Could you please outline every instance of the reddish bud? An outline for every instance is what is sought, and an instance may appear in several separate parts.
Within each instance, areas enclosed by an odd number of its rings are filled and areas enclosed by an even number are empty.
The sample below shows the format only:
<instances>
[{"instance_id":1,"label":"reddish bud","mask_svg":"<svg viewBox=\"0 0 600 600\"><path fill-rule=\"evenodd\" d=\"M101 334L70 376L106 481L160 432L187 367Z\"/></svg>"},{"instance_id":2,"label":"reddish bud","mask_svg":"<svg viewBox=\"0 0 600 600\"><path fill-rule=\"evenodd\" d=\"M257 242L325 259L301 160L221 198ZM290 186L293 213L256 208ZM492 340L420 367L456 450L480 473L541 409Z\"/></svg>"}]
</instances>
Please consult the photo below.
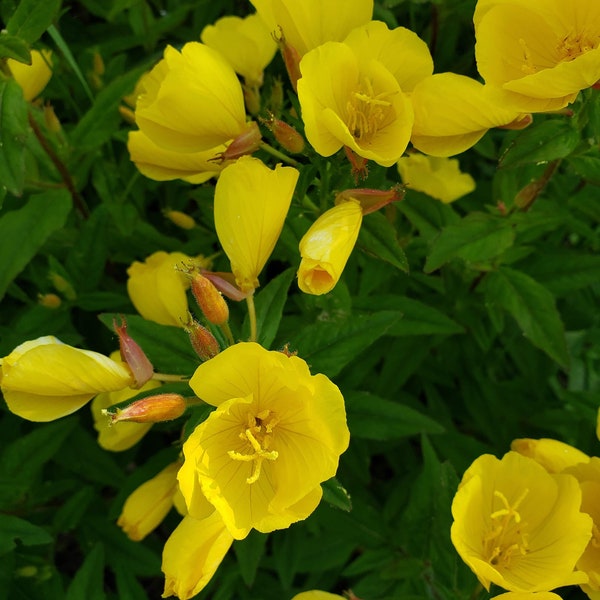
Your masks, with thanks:
<instances>
[{"instance_id":1,"label":"reddish bud","mask_svg":"<svg viewBox=\"0 0 600 600\"><path fill-rule=\"evenodd\" d=\"M222 162L228 160L236 160L242 156L251 154L259 148L262 138L257 122L252 121L248 123L247 128L230 143L225 151L219 154L215 159L210 159L218 162Z\"/></svg>"},{"instance_id":2,"label":"reddish bud","mask_svg":"<svg viewBox=\"0 0 600 600\"><path fill-rule=\"evenodd\" d=\"M358 156L349 146L344 146L344 150L347 157L351 165L352 169L352 174L356 182L362 179L365 179L368 175L368 166L367 168L368 159Z\"/></svg>"},{"instance_id":3,"label":"reddish bud","mask_svg":"<svg viewBox=\"0 0 600 600\"><path fill-rule=\"evenodd\" d=\"M301 134L293 127L281 120L274 117L274 115L270 114L268 119L263 119L262 121L269 129L273 134L278 143L286 150L292 154L297 154L303 152L305 145L305 141Z\"/></svg>"},{"instance_id":4,"label":"reddish bud","mask_svg":"<svg viewBox=\"0 0 600 600\"><path fill-rule=\"evenodd\" d=\"M289 44L287 42L280 26L278 33L273 35L274 38L278 45L282 55L290 81L295 92L297 92L297 82L301 76L299 65L302 58L297 50Z\"/></svg>"},{"instance_id":5,"label":"reddish bud","mask_svg":"<svg viewBox=\"0 0 600 600\"><path fill-rule=\"evenodd\" d=\"M152 376L154 371L153 366L139 345L131 338L127 332L127 324L125 318L121 316L121 324L117 325L116 319L113 319L113 327L119 338L121 359L127 364L134 378L134 383L131 387L138 389L144 385Z\"/></svg>"},{"instance_id":6,"label":"reddish bud","mask_svg":"<svg viewBox=\"0 0 600 600\"><path fill-rule=\"evenodd\" d=\"M227 322L229 318L229 310L226 302L221 293L210 280L199 272L196 272L191 275L191 290L198 305L209 322L215 325L221 325Z\"/></svg>"},{"instance_id":7,"label":"reddish bud","mask_svg":"<svg viewBox=\"0 0 600 600\"><path fill-rule=\"evenodd\" d=\"M186 406L185 400L181 395L172 393L165 393L140 399L134 402L123 409L116 408L112 413L110 409L103 409L103 414L109 416L111 425L123 421L139 423L155 423L173 420L179 417L185 412Z\"/></svg>"},{"instance_id":8,"label":"reddish bud","mask_svg":"<svg viewBox=\"0 0 600 600\"><path fill-rule=\"evenodd\" d=\"M358 201L361 206L363 215L374 212L387 205L393 202L403 200L405 193L405 188L398 184L389 190L363 189L351 189L345 190L337 194L335 200L336 205L352 199Z\"/></svg>"},{"instance_id":9,"label":"reddish bud","mask_svg":"<svg viewBox=\"0 0 600 600\"><path fill-rule=\"evenodd\" d=\"M191 344L195 351L202 361L206 361L217 355L220 351L219 343L210 331L199 323L189 314L188 322L184 324L184 329L189 336Z\"/></svg>"}]
</instances>

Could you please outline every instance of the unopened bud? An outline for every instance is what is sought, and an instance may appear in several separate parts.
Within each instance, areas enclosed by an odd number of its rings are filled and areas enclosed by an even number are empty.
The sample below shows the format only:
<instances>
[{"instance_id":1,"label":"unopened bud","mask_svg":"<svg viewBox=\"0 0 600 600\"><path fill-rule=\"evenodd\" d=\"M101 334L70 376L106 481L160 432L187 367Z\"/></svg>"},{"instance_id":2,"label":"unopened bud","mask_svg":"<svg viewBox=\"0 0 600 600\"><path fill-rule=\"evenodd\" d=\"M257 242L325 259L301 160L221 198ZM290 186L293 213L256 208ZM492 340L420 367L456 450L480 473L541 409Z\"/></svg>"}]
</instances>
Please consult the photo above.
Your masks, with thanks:
<instances>
[{"instance_id":1,"label":"unopened bud","mask_svg":"<svg viewBox=\"0 0 600 600\"><path fill-rule=\"evenodd\" d=\"M191 290L198 305L209 322L215 325L221 325L227 322L229 318L229 310L226 301L213 283L199 272L196 272L191 275Z\"/></svg>"},{"instance_id":2,"label":"unopened bud","mask_svg":"<svg viewBox=\"0 0 600 600\"><path fill-rule=\"evenodd\" d=\"M206 361L217 355L220 351L219 343L210 331L199 323L189 314L188 322L184 324L184 329L189 336L191 344L195 351L202 361Z\"/></svg>"},{"instance_id":3,"label":"unopened bud","mask_svg":"<svg viewBox=\"0 0 600 600\"><path fill-rule=\"evenodd\" d=\"M253 289L249 292L244 292L238 287L237 287L233 273L217 272L202 270L202 274L214 284L214 285L223 295L232 300L238 302L243 300L253 293Z\"/></svg>"},{"instance_id":4,"label":"unopened bud","mask_svg":"<svg viewBox=\"0 0 600 600\"><path fill-rule=\"evenodd\" d=\"M59 307L62 302L61 298L57 295L52 293L45 294L38 294L38 303L42 306L48 308L55 309Z\"/></svg>"},{"instance_id":5,"label":"unopened bud","mask_svg":"<svg viewBox=\"0 0 600 600\"><path fill-rule=\"evenodd\" d=\"M257 150L260 146L262 137L257 122L251 121L244 132L237 136L229 145L226 150L217 156L215 160L221 162L228 160L236 160L242 156L251 154Z\"/></svg>"},{"instance_id":6,"label":"unopened bud","mask_svg":"<svg viewBox=\"0 0 600 600\"><path fill-rule=\"evenodd\" d=\"M252 115L256 115L260 112L261 104L261 98L260 94L259 85L249 83L247 82L242 86L244 99L246 108L248 113Z\"/></svg>"},{"instance_id":7,"label":"unopened bud","mask_svg":"<svg viewBox=\"0 0 600 600\"><path fill-rule=\"evenodd\" d=\"M60 133L62 129L60 122L56 115L52 105L48 104L44 104L44 117L45 123L49 131L56 133Z\"/></svg>"},{"instance_id":8,"label":"unopened bud","mask_svg":"<svg viewBox=\"0 0 600 600\"><path fill-rule=\"evenodd\" d=\"M50 280L55 289L63 294L63 296L69 300L75 300L77 296L72 284L68 281L61 275L53 271L49 275Z\"/></svg>"},{"instance_id":9,"label":"unopened bud","mask_svg":"<svg viewBox=\"0 0 600 600\"><path fill-rule=\"evenodd\" d=\"M510 130L521 130L529 126L533 121L533 116L530 114L523 114L518 117L511 122L503 126L498 127L501 129Z\"/></svg>"},{"instance_id":10,"label":"unopened bud","mask_svg":"<svg viewBox=\"0 0 600 600\"><path fill-rule=\"evenodd\" d=\"M185 399L181 395L173 393L165 393L140 399L132 403L123 409L116 408L114 412L109 409L103 409L102 413L110 418L111 425L122 421L140 423L156 423L173 420L179 417L185 412L186 406Z\"/></svg>"},{"instance_id":11,"label":"unopened bud","mask_svg":"<svg viewBox=\"0 0 600 600\"><path fill-rule=\"evenodd\" d=\"M388 190L366 189L364 188L344 190L336 195L335 202L336 205L349 200L355 200L359 202L361 206L363 215L365 215L376 211L392 202L403 200L405 193L405 187L398 185Z\"/></svg>"},{"instance_id":12,"label":"unopened bud","mask_svg":"<svg viewBox=\"0 0 600 600\"><path fill-rule=\"evenodd\" d=\"M134 111L130 108L121 104L118 108L118 110L121 116L127 123L134 124L136 123Z\"/></svg>"},{"instance_id":13,"label":"unopened bud","mask_svg":"<svg viewBox=\"0 0 600 600\"><path fill-rule=\"evenodd\" d=\"M305 145L305 141L301 134L293 127L281 120L276 118L271 114L268 119L262 121L270 130L279 144L286 150L293 154L301 153L304 149Z\"/></svg>"},{"instance_id":14,"label":"unopened bud","mask_svg":"<svg viewBox=\"0 0 600 600\"><path fill-rule=\"evenodd\" d=\"M278 34L274 36L276 42L278 43L286 68L290 81L295 92L297 92L297 83L301 76L299 65L302 58L297 50L287 42L281 28L280 27Z\"/></svg>"},{"instance_id":15,"label":"unopened bud","mask_svg":"<svg viewBox=\"0 0 600 600\"><path fill-rule=\"evenodd\" d=\"M187 230L191 230L197 226L196 222L193 217L184 213L180 211L174 210L165 210L163 212L164 216L177 226L183 229Z\"/></svg>"},{"instance_id":16,"label":"unopened bud","mask_svg":"<svg viewBox=\"0 0 600 600\"><path fill-rule=\"evenodd\" d=\"M546 182L536 180L528 184L519 191L515 197L514 204L520 209L526 211L529 207L536 199L544 187Z\"/></svg>"},{"instance_id":17,"label":"unopened bud","mask_svg":"<svg viewBox=\"0 0 600 600\"><path fill-rule=\"evenodd\" d=\"M131 338L127 332L127 324L125 319L122 317L121 325L117 325L116 320L113 318L113 327L119 338L121 358L128 366L134 378L134 383L131 387L138 389L151 379L154 371L153 366L139 345Z\"/></svg>"}]
</instances>

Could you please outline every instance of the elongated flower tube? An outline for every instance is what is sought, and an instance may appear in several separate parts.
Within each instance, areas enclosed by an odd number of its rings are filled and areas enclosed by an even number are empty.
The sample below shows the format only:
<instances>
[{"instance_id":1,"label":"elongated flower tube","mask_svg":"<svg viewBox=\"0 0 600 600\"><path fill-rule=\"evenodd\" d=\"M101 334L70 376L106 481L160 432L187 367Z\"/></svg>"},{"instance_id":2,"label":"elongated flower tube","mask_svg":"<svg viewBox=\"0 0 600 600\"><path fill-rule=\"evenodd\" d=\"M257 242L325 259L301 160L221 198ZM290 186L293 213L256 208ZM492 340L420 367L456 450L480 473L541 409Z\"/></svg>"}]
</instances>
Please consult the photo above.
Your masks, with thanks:
<instances>
[{"instance_id":1,"label":"elongated flower tube","mask_svg":"<svg viewBox=\"0 0 600 600\"><path fill-rule=\"evenodd\" d=\"M486 589L493 583L513 592L535 592L548 591L561 586L587 582L587 575L574 569L591 537L592 519L580 510L581 492L576 479L569 475L549 473L535 461L515 452L509 452L500 460L490 454L478 457L465 473L452 504L453 524L451 530L451 539L462 559L473 571Z\"/></svg>"},{"instance_id":2,"label":"elongated flower tube","mask_svg":"<svg viewBox=\"0 0 600 600\"><path fill-rule=\"evenodd\" d=\"M242 88L234 71L227 61L215 50L197 42L189 42L179 51L170 46L166 48L163 59L143 78L142 85L145 91L137 99L135 117L140 130L158 146L172 152L203 152L230 141L240 135L247 128Z\"/></svg>"},{"instance_id":3,"label":"elongated flower tube","mask_svg":"<svg viewBox=\"0 0 600 600\"><path fill-rule=\"evenodd\" d=\"M324 374L311 375L306 362L298 357L267 350L255 343L247 342L231 346L207 362L199 366L190 381L190 385L198 397L217 408L198 426L183 445L185 461L177 477L191 517L203 518L216 508L230 534L237 539L245 538L252 528L265 532L286 528L293 523L304 519L314 511L322 496L321 483L333 476L337 469L340 454L348 447L349 438L343 398L338 388Z\"/></svg>"},{"instance_id":4,"label":"elongated flower tube","mask_svg":"<svg viewBox=\"0 0 600 600\"><path fill-rule=\"evenodd\" d=\"M460 153L471 147L481 139L490 128L508 125L520 117L521 113L514 109L503 105L501 96L496 88L485 86L472 78L452 73L438 73L424 79L415 86L410 98L414 109L414 125L411 136L412 145L422 152L433 156L446 157Z\"/></svg>"},{"instance_id":5,"label":"elongated flower tube","mask_svg":"<svg viewBox=\"0 0 600 600\"><path fill-rule=\"evenodd\" d=\"M63 343L53 336L44 336L20 345L0 362L0 388L10 411L27 420L41 422L51 421L75 412L99 393L121 390L128 387L134 383L131 372L124 366L99 353L76 348Z\"/></svg>"},{"instance_id":6,"label":"elongated flower tube","mask_svg":"<svg viewBox=\"0 0 600 600\"><path fill-rule=\"evenodd\" d=\"M299 288L306 293L317 295L325 294L334 288L340 277L356 242L361 226L363 213L360 203L356 200L351 199L341 203L322 214L312 225L301 240L299 246L301 261L297 275Z\"/></svg>"},{"instance_id":7,"label":"elongated flower tube","mask_svg":"<svg viewBox=\"0 0 600 600\"><path fill-rule=\"evenodd\" d=\"M134 490L126 500L117 524L133 542L142 540L158 526L166 516L173 506L175 494L178 488L177 473L180 466L180 462L173 462L156 475Z\"/></svg>"},{"instance_id":8,"label":"elongated flower tube","mask_svg":"<svg viewBox=\"0 0 600 600\"><path fill-rule=\"evenodd\" d=\"M474 16L476 42L475 51L478 69L486 83L499 87L506 93L506 102L525 112L558 110L574 100L580 90L588 88L600 80L600 4L595 0L578 0L567 2L560 0L478 0Z\"/></svg>"},{"instance_id":9,"label":"elongated flower tube","mask_svg":"<svg viewBox=\"0 0 600 600\"><path fill-rule=\"evenodd\" d=\"M251 157L243 157L224 169L216 185L214 203L214 214L216 231L220 242L231 263L237 286L244 292L250 292L259 286L258 276L273 250L280 233L289 208L299 173L295 168L278 165L272 170L259 160Z\"/></svg>"},{"instance_id":10,"label":"elongated flower tube","mask_svg":"<svg viewBox=\"0 0 600 600\"><path fill-rule=\"evenodd\" d=\"M475 180L468 174L460 171L458 160L441 157L431 157L417 153L412 153L399 159L397 167L404 184L410 188L424 193L445 203L450 203L471 192L475 189Z\"/></svg>"},{"instance_id":11,"label":"elongated flower tube","mask_svg":"<svg viewBox=\"0 0 600 600\"><path fill-rule=\"evenodd\" d=\"M24 97L26 101L32 101L41 93L48 83L52 76L51 60L52 56L52 52L48 50L31 50L31 66L10 58L7 59L6 64L13 77L22 89Z\"/></svg>"},{"instance_id":12,"label":"elongated flower tube","mask_svg":"<svg viewBox=\"0 0 600 600\"><path fill-rule=\"evenodd\" d=\"M167 540L163 549L162 568L165 575L165 588L162 597L176 596L181 600L187 600L195 596L207 585L219 566L232 544L234 539L226 527L218 512L214 512L209 516L203 519L196 519L186 515Z\"/></svg>"}]
</instances>

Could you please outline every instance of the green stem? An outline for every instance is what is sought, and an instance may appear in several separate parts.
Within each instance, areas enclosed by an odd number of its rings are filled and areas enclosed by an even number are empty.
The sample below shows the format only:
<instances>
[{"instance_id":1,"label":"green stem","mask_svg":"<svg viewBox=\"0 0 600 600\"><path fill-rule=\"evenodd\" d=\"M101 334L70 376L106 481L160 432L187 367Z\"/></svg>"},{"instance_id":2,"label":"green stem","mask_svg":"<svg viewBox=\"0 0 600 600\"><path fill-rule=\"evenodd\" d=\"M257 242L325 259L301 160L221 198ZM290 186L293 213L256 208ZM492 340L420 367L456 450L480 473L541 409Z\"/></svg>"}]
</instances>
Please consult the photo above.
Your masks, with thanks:
<instances>
[{"instance_id":1,"label":"green stem","mask_svg":"<svg viewBox=\"0 0 600 600\"><path fill-rule=\"evenodd\" d=\"M248 313L250 324L250 337L249 341L253 342L257 342L257 329L256 312L254 303L253 294L247 296L246 300L248 308Z\"/></svg>"},{"instance_id":2,"label":"green stem","mask_svg":"<svg viewBox=\"0 0 600 600\"><path fill-rule=\"evenodd\" d=\"M271 146L265 142L260 142L260 148L266 152L286 163L292 166L296 167L300 167L300 163L293 159Z\"/></svg>"},{"instance_id":3,"label":"green stem","mask_svg":"<svg viewBox=\"0 0 600 600\"><path fill-rule=\"evenodd\" d=\"M225 323L221 325L220 324L220 328L223 333L227 339L229 345L234 345L235 341L230 327L228 322Z\"/></svg>"}]
</instances>

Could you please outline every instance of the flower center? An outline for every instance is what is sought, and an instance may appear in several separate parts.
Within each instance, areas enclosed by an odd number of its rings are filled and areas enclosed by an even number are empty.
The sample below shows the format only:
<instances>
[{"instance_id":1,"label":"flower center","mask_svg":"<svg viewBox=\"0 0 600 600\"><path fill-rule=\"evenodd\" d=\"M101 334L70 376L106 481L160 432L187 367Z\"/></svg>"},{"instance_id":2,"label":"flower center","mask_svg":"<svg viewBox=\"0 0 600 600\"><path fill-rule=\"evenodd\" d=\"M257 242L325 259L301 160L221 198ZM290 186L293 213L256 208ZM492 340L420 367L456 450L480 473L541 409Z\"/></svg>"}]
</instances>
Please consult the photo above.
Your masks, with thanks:
<instances>
[{"instance_id":1,"label":"flower center","mask_svg":"<svg viewBox=\"0 0 600 600\"><path fill-rule=\"evenodd\" d=\"M346 112L347 116L346 123L351 134L359 142L369 142L377 131L387 124L390 120L392 110L391 103L388 99L395 92L383 92L375 95L372 83L366 78L356 91L352 92L351 96L346 105Z\"/></svg>"},{"instance_id":2,"label":"flower center","mask_svg":"<svg viewBox=\"0 0 600 600\"><path fill-rule=\"evenodd\" d=\"M261 473L263 460L268 460L275 461L278 457L278 452L274 450L269 450L273 440L273 430L280 420L272 412L267 409L255 415L248 414L247 425L239 434L239 438L246 443L243 453L232 450L228 451L228 456L234 460L253 463L252 468L252 474L245 480L249 484L254 484L259 478Z\"/></svg>"},{"instance_id":3,"label":"flower center","mask_svg":"<svg viewBox=\"0 0 600 600\"><path fill-rule=\"evenodd\" d=\"M557 51L560 57L560 62L568 62L573 60L579 56L596 48L600 42L600 36L596 35L596 36L586 32L581 32L577 33L571 33L564 37L557 45Z\"/></svg>"},{"instance_id":4,"label":"flower center","mask_svg":"<svg viewBox=\"0 0 600 600\"><path fill-rule=\"evenodd\" d=\"M486 559L493 566L499 568L509 568L513 557L526 555L528 551L528 534L524 532L525 526L518 511L519 506L529 492L527 488L511 507L504 493L494 490L494 496L500 500L503 507L491 513L492 529L484 536L484 547L483 552Z\"/></svg>"}]
</instances>

